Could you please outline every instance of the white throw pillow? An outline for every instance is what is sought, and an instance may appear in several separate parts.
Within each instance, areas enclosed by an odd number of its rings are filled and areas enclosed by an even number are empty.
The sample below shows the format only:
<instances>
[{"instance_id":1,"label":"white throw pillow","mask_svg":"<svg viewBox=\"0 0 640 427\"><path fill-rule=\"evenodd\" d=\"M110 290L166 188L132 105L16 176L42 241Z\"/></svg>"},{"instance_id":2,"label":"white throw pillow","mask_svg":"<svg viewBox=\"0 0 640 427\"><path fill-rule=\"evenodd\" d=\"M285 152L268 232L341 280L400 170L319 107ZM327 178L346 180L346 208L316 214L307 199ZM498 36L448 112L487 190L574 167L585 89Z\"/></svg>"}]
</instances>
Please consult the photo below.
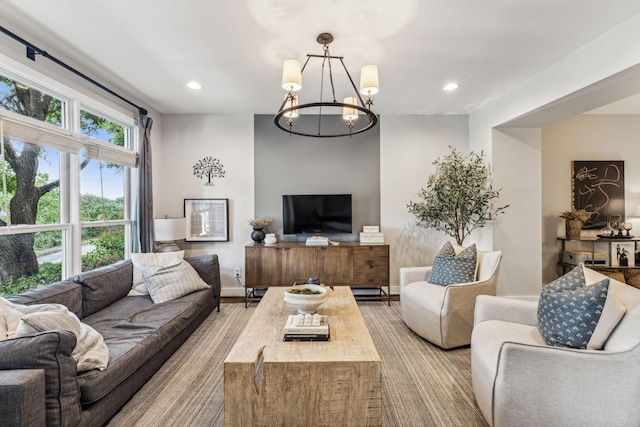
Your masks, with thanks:
<instances>
[{"instance_id":1,"label":"white throw pillow","mask_svg":"<svg viewBox=\"0 0 640 427\"><path fill-rule=\"evenodd\" d=\"M72 353L72 357L77 361L77 371L81 372L94 369L105 370L108 364L109 356L108 349L101 334L90 326L81 322L75 314L69 311L66 306L59 304L37 304L28 306L14 305L17 310L25 312L21 319L15 334L16 337L31 335L35 333L59 329L71 331L76 335L77 343Z\"/></svg>"},{"instance_id":2,"label":"white throw pillow","mask_svg":"<svg viewBox=\"0 0 640 427\"><path fill-rule=\"evenodd\" d=\"M154 303L160 303L172 300L189 294L196 291L209 288L208 284L204 282L194 268L186 261L176 258L169 266L142 266L142 274L147 288Z\"/></svg>"},{"instance_id":3,"label":"white throw pillow","mask_svg":"<svg viewBox=\"0 0 640 427\"><path fill-rule=\"evenodd\" d=\"M5 305L3 300L0 300L0 341L8 338L7 327L7 325L5 313L5 308L4 310Z\"/></svg>"},{"instance_id":4,"label":"white throw pillow","mask_svg":"<svg viewBox=\"0 0 640 427\"><path fill-rule=\"evenodd\" d=\"M184 250L180 251L161 253L132 253L131 258L133 265L133 283L131 291L127 294L130 296L149 295L149 292L145 285L141 270L141 265L167 266L171 261L177 257L181 259L184 258Z\"/></svg>"},{"instance_id":5,"label":"white throw pillow","mask_svg":"<svg viewBox=\"0 0 640 427\"><path fill-rule=\"evenodd\" d=\"M20 322L23 313L15 309L10 301L0 297L0 340L13 338Z\"/></svg>"}]
</instances>

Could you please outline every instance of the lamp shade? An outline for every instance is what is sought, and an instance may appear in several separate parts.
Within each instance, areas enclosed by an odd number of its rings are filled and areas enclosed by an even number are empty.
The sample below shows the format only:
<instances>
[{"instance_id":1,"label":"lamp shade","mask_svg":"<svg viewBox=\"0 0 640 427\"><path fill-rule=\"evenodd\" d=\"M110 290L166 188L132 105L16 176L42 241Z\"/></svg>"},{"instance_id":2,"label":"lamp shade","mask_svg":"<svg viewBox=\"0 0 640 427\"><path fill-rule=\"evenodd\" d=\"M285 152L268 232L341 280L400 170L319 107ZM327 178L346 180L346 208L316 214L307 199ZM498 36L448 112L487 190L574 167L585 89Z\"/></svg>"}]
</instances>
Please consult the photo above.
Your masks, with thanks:
<instances>
[{"instance_id":1,"label":"lamp shade","mask_svg":"<svg viewBox=\"0 0 640 427\"><path fill-rule=\"evenodd\" d=\"M361 68L360 91L361 94L369 96L377 94L379 91L378 66L374 65L366 65Z\"/></svg>"},{"instance_id":2,"label":"lamp shade","mask_svg":"<svg viewBox=\"0 0 640 427\"><path fill-rule=\"evenodd\" d=\"M343 119L345 120L352 121L358 118L358 110L355 108L344 106L343 107ZM357 105L357 102L356 97L346 97L343 102L344 104Z\"/></svg>"},{"instance_id":3,"label":"lamp shade","mask_svg":"<svg viewBox=\"0 0 640 427\"><path fill-rule=\"evenodd\" d=\"M301 65L299 61L295 59L289 59L284 61L282 80L282 86L284 90L296 92L300 90L302 86Z\"/></svg>"},{"instance_id":4,"label":"lamp shade","mask_svg":"<svg viewBox=\"0 0 640 427\"><path fill-rule=\"evenodd\" d=\"M165 218L163 219L154 219L154 227L155 241L162 242L181 240L186 238L186 223L185 218Z\"/></svg>"}]
</instances>

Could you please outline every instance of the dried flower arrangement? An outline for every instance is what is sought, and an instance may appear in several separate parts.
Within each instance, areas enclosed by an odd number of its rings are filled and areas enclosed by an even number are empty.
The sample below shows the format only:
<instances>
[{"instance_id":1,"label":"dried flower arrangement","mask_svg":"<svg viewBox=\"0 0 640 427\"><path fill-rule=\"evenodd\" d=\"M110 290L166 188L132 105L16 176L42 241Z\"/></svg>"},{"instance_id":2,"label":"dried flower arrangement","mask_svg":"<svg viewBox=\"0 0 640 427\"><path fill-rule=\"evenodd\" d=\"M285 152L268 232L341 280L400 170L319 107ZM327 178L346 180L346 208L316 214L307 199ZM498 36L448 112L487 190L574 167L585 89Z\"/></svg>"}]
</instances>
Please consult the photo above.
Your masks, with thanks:
<instances>
[{"instance_id":1,"label":"dried flower arrangement","mask_svg":"<svg viewBox=\"0 0 640 427\"><path fill-rule=\"evenodd\" d=\"M558 217L568 220L575 220L586 221L591 218L592 213L583 209L577 210L574 208L572 208L571 211L563 211Z\"/></svg>"},{"instance_id":2,"label":"dried flower arrangement","mask_svg":"<svg viewBox=\"0 0 640 427\"><path fill-rule=\"evenodd\" d=\"M271 224L272 220L265 218L259 218L255 219L249 219L248 222L253 228L262 228L266 227L270 224Z\"/></svg>"}]
</instances>

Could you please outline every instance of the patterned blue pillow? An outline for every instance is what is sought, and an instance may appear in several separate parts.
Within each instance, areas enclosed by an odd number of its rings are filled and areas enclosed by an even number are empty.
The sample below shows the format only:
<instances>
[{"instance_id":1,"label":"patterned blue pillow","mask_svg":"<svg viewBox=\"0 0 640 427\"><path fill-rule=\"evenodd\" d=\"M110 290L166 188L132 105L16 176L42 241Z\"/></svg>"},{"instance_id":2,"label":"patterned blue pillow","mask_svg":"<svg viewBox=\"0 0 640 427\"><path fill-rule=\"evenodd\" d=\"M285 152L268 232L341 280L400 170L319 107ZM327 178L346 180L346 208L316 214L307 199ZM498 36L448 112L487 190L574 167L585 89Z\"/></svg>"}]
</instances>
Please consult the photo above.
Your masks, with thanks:
<instances>
[{"instance_id":1,"label":"patterned blue pillow","mask_svg":"<svg viewBox=\"0 0 640 427\"><path fill-rule=\"evenodd\" d=\"M604 342L601 338L601 332L594 334L599 322L603 316L608 296L615 298L610 292L610 279L606 278L596 283L586 286L583 264L578 264L573 270L544 287L541 292L537 310L538 328L547 345L580 349L593 349L600 348ZM613 326L607 325L611 332L624 313L624 309L620 314L614 313ZM613 310L611 302L608 306L611 314ZM615 306L615 310L619 311L620 307ZM608 318L606 323L610 323Z\"/></svg>"},{"instance_id":2,"label":"patterned blue pillow","mask_svg":"<svg viewBox=\"0 0 640 427\"><path fill-rule=\"evenodd\" d=\"M456 256L455 251L450 242L446 242L439 252L435 256L431 272L427 281L430 283L445 286L460 283L467 283L475 281L475 277L477 266L477 252L475 243L465 249Z\"/></svg>"}]
</instances>

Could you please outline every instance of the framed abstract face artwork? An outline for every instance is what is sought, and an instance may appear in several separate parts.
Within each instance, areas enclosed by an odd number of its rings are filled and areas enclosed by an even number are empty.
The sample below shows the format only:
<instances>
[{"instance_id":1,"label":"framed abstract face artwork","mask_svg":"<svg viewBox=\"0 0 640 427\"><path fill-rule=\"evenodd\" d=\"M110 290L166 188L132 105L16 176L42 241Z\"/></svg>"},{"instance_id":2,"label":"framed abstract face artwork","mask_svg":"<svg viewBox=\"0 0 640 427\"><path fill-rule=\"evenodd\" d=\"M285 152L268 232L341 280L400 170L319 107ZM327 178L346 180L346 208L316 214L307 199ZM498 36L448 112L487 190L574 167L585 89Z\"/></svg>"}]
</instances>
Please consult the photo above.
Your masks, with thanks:
<instances>
[{"instance_id":1,"label":"framed abstract face artwork","mask_svg":"<svg viewBox=\"0 0 640 427\"><path fill-rule=\"evenodd\" d=\"M583 229L599 229L604 227L608 218L613 222L625 222L625 212L624 161L619 160L611 161L580 161L574 160L572 164L572 205L576 210L584 209L593 213L590 219L584 222Z\"/></svg>"}]
</instances>

